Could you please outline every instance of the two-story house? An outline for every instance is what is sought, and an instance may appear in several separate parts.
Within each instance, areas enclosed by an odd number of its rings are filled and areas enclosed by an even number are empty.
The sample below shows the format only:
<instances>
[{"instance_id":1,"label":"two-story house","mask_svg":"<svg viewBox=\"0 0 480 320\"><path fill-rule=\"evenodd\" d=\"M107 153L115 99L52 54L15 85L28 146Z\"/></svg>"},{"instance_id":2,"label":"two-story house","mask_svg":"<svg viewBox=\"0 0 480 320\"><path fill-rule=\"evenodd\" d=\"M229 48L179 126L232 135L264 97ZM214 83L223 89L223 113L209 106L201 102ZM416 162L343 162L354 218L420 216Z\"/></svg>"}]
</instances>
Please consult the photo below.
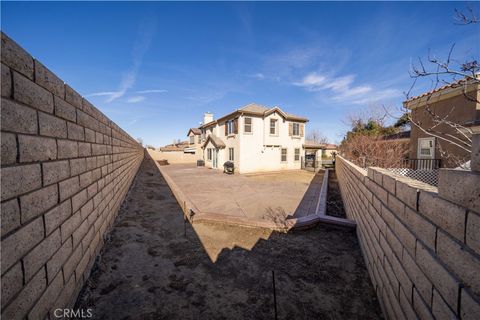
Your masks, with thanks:
<instances>
[{"instance_id":1,"label":"two-story house","mask_svg":"<svg viewBox=\"0 0 480 320\"><path fill-rule=\"evenodd\" d=\"M188 134L193 145L200 145L203 151L200 158L204 160L207 167L223 170L223 165L227 160L234 163L236 172L245 173L263 171L274 171L290 169L300 169L303 152L305 125L308 119L285 112L278 107L269 108L256 104L250 104L226 115L216 120L213 119L213 115L209 113L205 114L203 124L198 128L200 132L191 128Z\"/></svg>"},{"instance_id":2,"label":"two-story house","mask_svg":"<svg viewBox=\"0 0 480 320\"><path fill-rule=\"evenodd\" d=\"M456 167L470 159L470 152L458 146L467 146L461 141L467 141L472 133L480 132L480 86L478 81L467 81L463 79L410 99L403 103L405 107L411 111L411 117L415 124L411 124L410 145L410 159L420 159L420 161L439 160L441 167Z\"/></svg>"}]
</instances>

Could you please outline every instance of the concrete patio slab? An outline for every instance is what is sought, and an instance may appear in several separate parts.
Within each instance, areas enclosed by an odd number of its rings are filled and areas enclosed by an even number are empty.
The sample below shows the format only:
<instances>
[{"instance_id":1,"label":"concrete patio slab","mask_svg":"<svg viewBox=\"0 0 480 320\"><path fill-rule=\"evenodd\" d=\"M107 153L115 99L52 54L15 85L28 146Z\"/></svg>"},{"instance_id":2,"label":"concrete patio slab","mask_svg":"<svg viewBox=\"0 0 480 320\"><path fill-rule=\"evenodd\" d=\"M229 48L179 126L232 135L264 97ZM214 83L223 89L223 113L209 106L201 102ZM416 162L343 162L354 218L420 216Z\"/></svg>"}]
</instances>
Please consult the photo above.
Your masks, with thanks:
<instances>
[{"instance_id":1,"label":"concrete patio slab","mask_svg":"<svg viewBox=\"0 0 480 320\"><path fill-rule=\"evenodd\" d=\"M200 167L190 164L176 164L159 167L162 173L173 188L177 188L185 198L189 200L199 212L207 214L223 215L241 218L270 221L276 217L292 217L299 218L311 214L315 214L315 208L317 204L323 178L322 172L316 175L311 172L300 170L242 175L228 175L216 170Z\"/></svg>"}]
</instances>

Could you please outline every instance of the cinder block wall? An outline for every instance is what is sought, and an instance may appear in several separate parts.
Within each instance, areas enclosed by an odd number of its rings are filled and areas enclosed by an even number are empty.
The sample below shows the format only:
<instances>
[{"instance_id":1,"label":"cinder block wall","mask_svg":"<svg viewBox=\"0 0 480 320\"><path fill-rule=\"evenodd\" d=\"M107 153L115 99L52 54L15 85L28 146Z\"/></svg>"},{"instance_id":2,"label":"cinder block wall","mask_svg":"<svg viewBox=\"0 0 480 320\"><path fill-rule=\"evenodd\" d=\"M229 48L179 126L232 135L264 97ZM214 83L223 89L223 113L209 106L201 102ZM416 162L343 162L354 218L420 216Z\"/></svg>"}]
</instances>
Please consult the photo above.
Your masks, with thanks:
<instances>
[{"instance_id":1,"label":"cinder block wall","mask_svg":"<svg viewBox=\"0 0 480 320\"><path fill-rule=\"evenodd\" d=\"M131 137L86 100L3 33L1 37L1 281L1 303L3 319L43 319L56 308L71 306L88 276L92 264L103 243L105 234L112 223L144 156L143 148Z\"/></svg>"},{"instance_id":2,"label":"cinder block wall","mask_svg":"<svg viewBox=\"0 0 480 320\"><path fill-rule=\"evenodd\" d=\"M480 173L445 169L440 172L438 189L414 180L397 176L383 169L377 168L370 168L366 171L341 157L337 157L336 170L348 218L357 221L357 232L370 276L388 319L480 319Z\"/></svg>"}]
</instances>

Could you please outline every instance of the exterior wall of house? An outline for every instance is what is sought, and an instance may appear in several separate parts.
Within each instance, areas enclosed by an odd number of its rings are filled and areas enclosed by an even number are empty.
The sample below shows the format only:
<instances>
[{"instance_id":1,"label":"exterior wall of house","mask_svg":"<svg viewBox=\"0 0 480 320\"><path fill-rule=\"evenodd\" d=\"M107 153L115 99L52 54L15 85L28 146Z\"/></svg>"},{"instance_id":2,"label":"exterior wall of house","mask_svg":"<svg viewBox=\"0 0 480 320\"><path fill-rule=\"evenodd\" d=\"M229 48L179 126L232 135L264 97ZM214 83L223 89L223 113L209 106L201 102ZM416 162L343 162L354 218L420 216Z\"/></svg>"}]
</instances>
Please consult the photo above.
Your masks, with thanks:
<instances>
[{"instance_id":1,"label":"exterior wall of house","mask_svg":"<svg viewBox=\"0 0 480 320\"><path fill-rule=\"evenodd\" d=\"M455 96L445 99L432 99L429 104L431 109L438 115L442 117L448 115L448 120L461 124L469 121L480 120L480 105L475 102L468 99L460 92ZM458 162L463 162L468 161L469 153L458 147L450 143L435 138L435 159L442 159L442 166L449 167L454 167L458 166ZM410 145L410 158L414 159L418 158L417 149L418 151L418 138L430 138L431 136L423 132L414 125L411 128ZM432 117L428 112L425 107L418 107L412 110L412 119L422 124L422 128L430 128L433 124ZM435 129L442 132L460 136L452 127L443 124ZM443 157L440 151L440 147L448 154L455 155L458 159Z\"/></svg>"},{"instance_id":2,"label":"exterior wall of house","mask_svg":"<svg viewBox=\"0 0 480 320\"><path fill-rule=\"evenodd\" d=\"M210 140L205 147L204 152L205 162L205 166L208 168L213 168L213 153L212 155L212 159L208 159L208 149L216 149L217 151L217 169L219 170L223 170L223 165L227 158L226 159L225 153L225 149L217 149Z\"/></svg>"},{"instance_id":3,"label":"exterior wall of house","mask_svg":"<svg viewBox=\"0 0 480 320\"><path fill-rule=\"evenodd\" d=\"M206 129L206 137L212 133L219 138L225 143L226 147L218 150L218 169L222 171L224 162L229 161L229 149L233 147L234 153L235 172L242 173L299 169L301 168L301 160L304 155L303 145L305 141L304 134L296 136L289 136L289 125L293 122L285 120L279 113L273 113L264 118L259 116L242 115L237 117L237 133L227 134L225 132L226 121L233 120L234 118L224 120ZM252 120L252 133L244 133L245 117L250 117ZM270 136L270 119L275 119L277 122L277 134ZM213 144L209 143L203 150L203 156L206 162L207 167L212 167L212 162L207 160L207 148L214 148ZM281 148L287 148L287 161L281 162ZM300 157L298 161L294 161L294 152L296 148L299 149ZM299 123L303 128L303 134L305 130L305 123Z\"/></svg>"},{"instance_id":4,"label":"exterior wall of house","mask_svg":"<svg viewBox=\"0 0 480 320\"><path fill-rule=\"evenodd\" d=\"M252 134L244 133L244 122L245 116L240 117L239 123L240 145L240 161L239 172L244 173L262 171L271 171L301 169L301 158L303 155L303 145L305 140L304 136L295 137L289 136L289 121L284 120L279 114L272 114L264 118L252 116ZM276 119L278 134L273 136L269 134L270 124L270 119ZM287 148L287 162L281 162L281 148ZM300 148L300 161L294 161L294 148Z\"/></svg>"},{"instance_id":5,"label":"exterior wall of house","mask_svg":"<svg viewBox=\"0 0 480 320\"><path fill-rule=\"evenodd\" d=\"M203 159L203 154L201 137L200 135L196 135L192 132L190 131L188 135L189 148L190 147L196 148L195 149L195 159ZM194 140L193 144L192 145L191 140L192 136Z\"/></svg>"},{"instance_id":6,"label":"exterior wall of house","mask_svg":"<svg viewBox=\"0 0 480 320\"><path fill-rule=\"evenodd\" d=\"M144 156L144 150L135 140L75 91L3 33L1 37L1 246L1 319L54 319L53 310L60 308L71 308L89 275L92 266L104 242L104 238L113 222L141 163Z\"/></svg>"},{"instance_id":7,"label":"exterior wall of house","mask_svg":"<svg viewBox=\"0 0 480 320\"><path fill-rule=\"evenodd\" d=\"M438 189L414 180L398 176L379 168L362 169L341 157L337 157L336 170L347 217L357 222L357 233L369 274L387 319L477 319L480 312L480 241L480 196L478 187L480 183L480 172L446 169L440 169ZM475 151L477 160L472 159L473 168L480 169L480 136L477 135Z\"/></svg>"}]
</instances>

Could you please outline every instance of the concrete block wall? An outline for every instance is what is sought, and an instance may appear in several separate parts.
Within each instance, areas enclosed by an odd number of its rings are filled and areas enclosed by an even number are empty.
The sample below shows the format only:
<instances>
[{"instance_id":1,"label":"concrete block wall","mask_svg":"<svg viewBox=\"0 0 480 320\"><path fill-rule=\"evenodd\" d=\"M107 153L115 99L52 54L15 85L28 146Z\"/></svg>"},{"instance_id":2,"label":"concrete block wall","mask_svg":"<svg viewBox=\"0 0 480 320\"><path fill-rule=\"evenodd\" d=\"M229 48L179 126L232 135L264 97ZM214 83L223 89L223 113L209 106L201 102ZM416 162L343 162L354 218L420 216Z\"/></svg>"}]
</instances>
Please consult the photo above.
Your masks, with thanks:
<instances>
[{"instance_id":1,"label":"concrete block wall","mask_svg":"<svg viewBox=\"0 0 480 320\"><path fill-rule=\"evenodd\" d=\"M439 173L439 189L423 183L393 174L384 169L376 168L363 169L341 157L337 157L336 170L348 218L357 221L357 232L369 273L387 319L479 319L480 312L480 172L445 169Z\"/></svg>"},{"instance_id":2,"label":"concrete block wall","mask_svg":"<svg viewBox=\"0 0 480 320\"><path fill-rule=\"evenodd\" d=\"M90 268L103 243L105 234L112 223L144 156L144 150L135 140L6 35L1 33L1 295L2 319L37 319L54 318L51 311L56 308L71 307L88 276Z\"/></svg>"}]
</instances>

